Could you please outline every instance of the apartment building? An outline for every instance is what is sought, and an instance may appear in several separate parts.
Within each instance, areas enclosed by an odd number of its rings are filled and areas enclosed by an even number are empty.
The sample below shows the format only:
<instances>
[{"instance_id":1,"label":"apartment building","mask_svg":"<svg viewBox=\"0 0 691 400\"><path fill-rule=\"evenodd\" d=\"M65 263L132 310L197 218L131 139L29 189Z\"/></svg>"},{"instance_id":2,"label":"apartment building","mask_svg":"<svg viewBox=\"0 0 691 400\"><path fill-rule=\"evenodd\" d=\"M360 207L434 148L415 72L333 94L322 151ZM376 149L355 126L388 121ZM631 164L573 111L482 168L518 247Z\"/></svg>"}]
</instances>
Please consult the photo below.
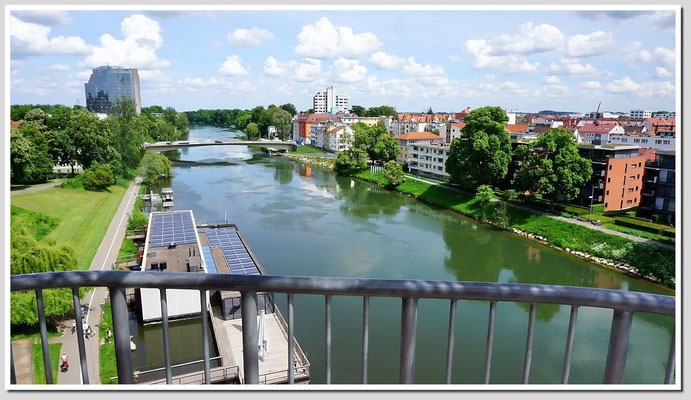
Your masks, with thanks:
<instances>
[{"instance_id":1,"label":"apartment building","mask_svg":"<svg viewBox=\"0 0 691 400\"><path fill-rule=\"evenodd\" d=\"M653 113L652 110L643 110L639 109L637 110L631 110L630 113L630 118L639 119L651 118Z\"/></svg>"},{"instance_id":2,"label":"apartment building","mask_svg":"<svg viewBox=\"0 0 691 400\"><path fill-rule=\"evenodd\" d=\"M401 150L401 154L398 156L397 161L402 162L408 162L410 152L412 151L411 147L414 145L437 143L443 143L443 138L430 132L409 132L395 137Z\"/></svg>"},{"instance_id":3,"label":"apartment building","mask_svg":"<svg viewBox=\"0 0 691 400\"><path fill-rule=\"evenodd\" d=\"M574 133L576 135L578 143L586 143L598 145L606 144L610 143L610 135L620 135L626 133L623 127L617 124L586 124L577 127Z\"/></svg>"},{"instance_id":4,"label":"apartment building","mask_svg":"<svg viewBox=\"0 0 691 400\"><path fill-rule=\"evenodd\" d=\"M324 149L331 152L345 151L352 146L353 138L353 132L351 127L339 123L335 123L330 121L326 121L318 124L313 124L311 127L311 144L316 147Z\"/></svg>"},{"instance_id":5,"label":"apartment building","mask_svg":"<svg viewBox=\"0 0 691 400\"><path fill-rule=\"evenodd\" d=\"M338 116L331 114L319 114L299 113L293 121L293 140L302 142L306 144L310 144L311 125L327 121L338 121Z\"/></svg>"},{"instance_id":6,"label":"apartment building","mask_svg":"<svg viewBox=\"0 0 691 400\"><path fill-rule=\"evenodd\" d=\"M313 98L313 109L316 114L347 112L349 109L349 102L347 96L337 94L335 86L330 86L323 92L318 92Z\"/></svg>"},{"instance_id":7,"label":"apartment building","mask_svg":"<svg viewBox=\"0 0 691 400\"><path fill-rule=\"evenodd\" d=\"M415 142L409 146L408 153L408 168L410 172L415 174L443 180L449 180L451 175L446 172L445 164L450 146L450 145L443 143L424 142Z\"/></svg>"},{"instance_id":8,"label":"apartment building","mask_svg":"<svg viewBox=\"0 0 691 400\"><path fill-rule=\"evenodd\" d=\"M466 126L466 122L454 122L447 124L446 131L444 138L445 143L449 144L456 138L460 139L462 135L462 129Z\"/></svg>"},{"instance_id":9,"label":"apartment building","mask_svg":"<svg viewBox=\"0 0 691 400\"><path fill-rule=\"evenodd\" d=\"M642 148L648 148L662 150L675 150L675 136L673 131L671 134L660 135L660 136L645 134L629 134L631 135L619 134L611 135L609 139L611 144L619 144L639 146Z\"/></svg>"},{"instance_id":10,"label":"apartment building","mask_svg":"<svg viewBox=\"0 0 691 400\"><path fill-rule=\"evenodd\" d=\"M639 217L649 218L660 223L675 224L675 152L671 150L658 150L655 156L655 160L646 164L644 169L643 186L638 213Z\"/></svg>"},{"instance_id":11,"label":"apartment building","mask_svg":"<svg viewBox=\"0 0 691 400\"><path fill-rule=\"evenodd\" d=\"M578 146L580 155L590 160L593 168L593 174L590 181L580 189L579 196L571 202L583 206L590 206L591 202L589 196L593 195L592 204L604 204L605 211L619 210L639 206L641 195L642 181L645 167L646 157L639 154L639 146L607 146L582 144Z\"/></svg>"},{"instance_id":12,"label":"apartment building","mask_svg":"<svg viewBox=\"0 0 691 400\"><path fill-rule=\"evenodd\" d=\"M648 118L643 121L642 125L644 128L644 132L655 135L662 131L675 131L676 129L675 118Z\"/></svg>"}]
</instances>

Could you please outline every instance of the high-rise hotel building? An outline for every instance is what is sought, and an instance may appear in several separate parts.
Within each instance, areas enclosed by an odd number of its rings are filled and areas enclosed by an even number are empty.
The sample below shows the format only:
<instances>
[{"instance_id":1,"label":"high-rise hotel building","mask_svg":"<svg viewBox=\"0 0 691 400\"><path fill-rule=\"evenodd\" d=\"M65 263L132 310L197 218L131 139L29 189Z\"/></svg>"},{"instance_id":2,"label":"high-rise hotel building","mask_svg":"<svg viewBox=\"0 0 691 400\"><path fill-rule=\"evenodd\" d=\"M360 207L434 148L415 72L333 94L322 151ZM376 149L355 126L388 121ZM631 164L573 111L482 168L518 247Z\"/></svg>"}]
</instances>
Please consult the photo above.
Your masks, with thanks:
<instances>
[{"instance_id":1,"label":"high-rise hotel building","mask_svg":"<svg viewBox=\"0 0 691 400\"><path fill-rule=\"evenodd\" d=\"M87 109L92 112L110 114L116 101L124 96L134 100L137 114L141 113L140 87L139 78L137 69L129 69L118 67L102 66L94 69L88 81L85 85L86 101Z\"/></svg>"},{"instance_id":2,"label":"high-rise hotel building","mask_svg":"<svg viewBox=\"0 0 691 400\"><path fill-rule=\"evenodd\" d=\"M327 87L325 92L318 92L313 98L313 108L315 114L319 114L330 113L335 114L341 112L346 112L349 110L348 97L336 94L335 86Z\"/></svg>"}]
</instances>

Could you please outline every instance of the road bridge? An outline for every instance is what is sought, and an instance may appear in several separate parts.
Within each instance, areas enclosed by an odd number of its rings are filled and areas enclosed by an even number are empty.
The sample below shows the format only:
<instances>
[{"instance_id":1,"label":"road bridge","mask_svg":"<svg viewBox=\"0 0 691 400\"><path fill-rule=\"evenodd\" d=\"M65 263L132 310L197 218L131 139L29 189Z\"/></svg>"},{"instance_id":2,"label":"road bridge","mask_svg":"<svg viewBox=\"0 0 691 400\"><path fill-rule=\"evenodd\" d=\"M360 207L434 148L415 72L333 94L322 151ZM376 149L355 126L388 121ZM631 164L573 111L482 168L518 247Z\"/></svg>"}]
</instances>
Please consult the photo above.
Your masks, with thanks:
<instances>
[{"instance_id":1,"label":"road bridge","mask_svg":"<svg viewBox=\"0 0 691 400\"><path fill-rule=\"evenodd\" d=\"M145 150L158 152L191 147L212 146L247 146L260 147L278 150L289 151L294 144L290 141L272 141L268 140L252 141L189 141L167 142L159 142L151 144L144 144Z\"/></svg>"}]
</instances>

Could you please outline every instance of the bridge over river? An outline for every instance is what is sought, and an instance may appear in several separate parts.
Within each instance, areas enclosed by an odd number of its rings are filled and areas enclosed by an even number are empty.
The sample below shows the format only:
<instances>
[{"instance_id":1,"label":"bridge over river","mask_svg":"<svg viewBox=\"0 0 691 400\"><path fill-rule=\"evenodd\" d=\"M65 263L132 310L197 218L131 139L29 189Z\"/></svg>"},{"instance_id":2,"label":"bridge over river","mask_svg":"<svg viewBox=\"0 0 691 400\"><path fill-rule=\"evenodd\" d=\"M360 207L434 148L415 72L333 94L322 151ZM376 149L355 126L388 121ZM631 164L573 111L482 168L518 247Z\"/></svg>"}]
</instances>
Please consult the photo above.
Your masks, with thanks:
<instances>
[{"instance_id":1,"label":"bridge over river","mask_svg":"<svg viewBox=\"0 0 691 400\"><path fill-rule=\"evenodd\" d=\"M248 146L259 147L276 150L282 150L289 151L294 144L290 141L274 141L270 140L250 141L223 141L217 140L215 141L189 141L167 142L159 142L151 144L144 144L145 150L159 152L190 147L213 146Z\"/></svg>"}]
</instances>

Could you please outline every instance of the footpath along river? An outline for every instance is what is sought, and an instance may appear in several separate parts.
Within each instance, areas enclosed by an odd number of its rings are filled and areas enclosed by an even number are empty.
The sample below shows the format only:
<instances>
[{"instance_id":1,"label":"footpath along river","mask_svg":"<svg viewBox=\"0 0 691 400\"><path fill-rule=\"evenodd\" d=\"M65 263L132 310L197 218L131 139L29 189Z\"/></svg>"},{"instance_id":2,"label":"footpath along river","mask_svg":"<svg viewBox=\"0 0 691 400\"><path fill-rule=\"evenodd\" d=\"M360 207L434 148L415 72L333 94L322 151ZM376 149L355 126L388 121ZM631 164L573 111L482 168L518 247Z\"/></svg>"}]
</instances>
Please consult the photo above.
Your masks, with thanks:
<instances>
[{"instance_id":1,"label":"footpath along river","mask_svg":"<svg viewBox=\"0 0 691 400\"><path fill-rule=\"evenodd\" d=\"M172 181L176 210L191 209L199 222L226 218L236 223L268 274L408 279L533 283L607 288L674 295L673 291L593 264L535 242L474 221L447 210L441 210L370 184L310 167L251 148L222 146L185 149L166 153L171 159L186 162L174 164ZM672 318L637 313L634 318L624 383L662 383L673 326ZM334 297L332 301L332 383L359 383L361 374L362 298ZM370 306L369 383L398 383L401 300L374 298ZM489 303L464 301L458 303L452 383L482 383ZM498 303L490 383L521 383L529 304ZM423 300L419 301L415 377L415 383L444 383L449 301ZM570 383L602 383L612 311L581 307L575 334ZM570 307L540 304L537 311L530 383L560 383ZM324 296L295 295L295 323L297 339L312 363L312 382L324 383ZM239 137L242 132L206 126L191 126L189 140L221 140ZM285 294L275 296L281 310L286 313Z\"/></svg>"}]
</instances>

